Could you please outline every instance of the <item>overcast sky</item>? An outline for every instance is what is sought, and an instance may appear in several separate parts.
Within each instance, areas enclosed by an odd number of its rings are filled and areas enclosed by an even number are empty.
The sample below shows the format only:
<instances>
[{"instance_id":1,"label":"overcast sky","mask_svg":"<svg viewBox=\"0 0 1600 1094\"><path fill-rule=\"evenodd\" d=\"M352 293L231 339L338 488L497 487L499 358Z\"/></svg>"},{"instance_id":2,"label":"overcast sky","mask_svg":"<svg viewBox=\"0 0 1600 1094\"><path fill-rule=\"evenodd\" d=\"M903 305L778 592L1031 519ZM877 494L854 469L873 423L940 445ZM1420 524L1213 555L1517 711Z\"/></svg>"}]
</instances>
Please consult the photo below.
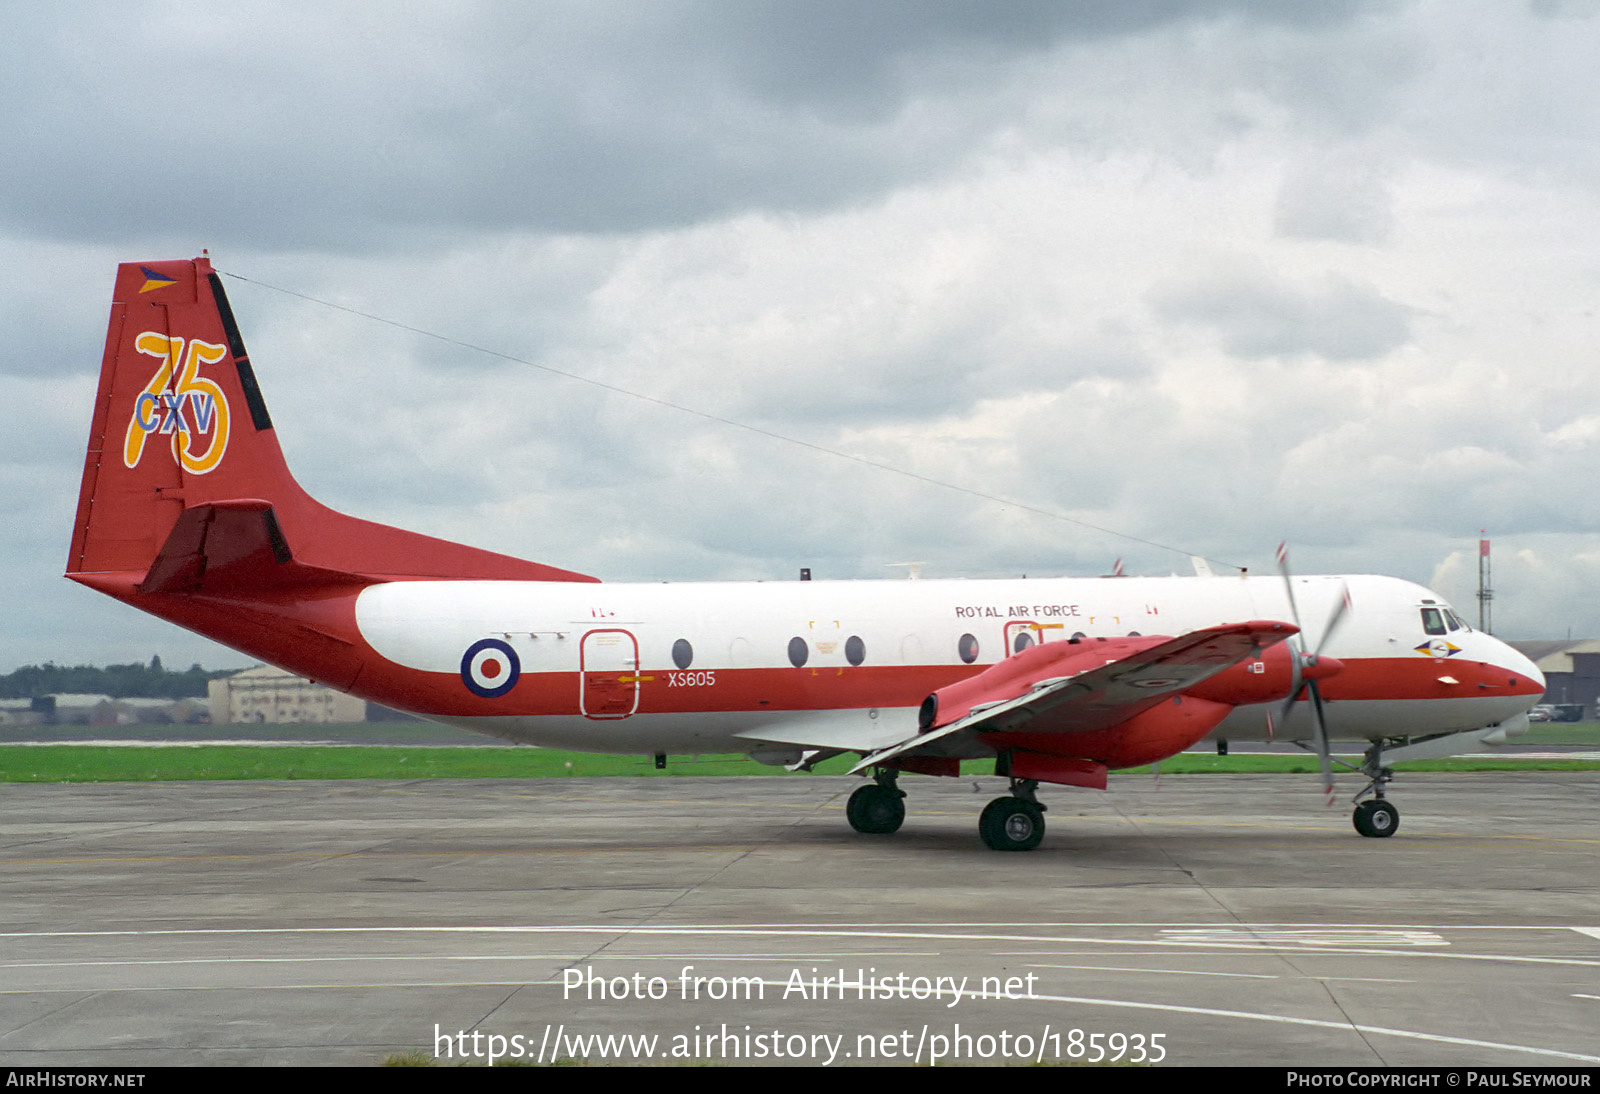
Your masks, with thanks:
<instances>
[{"instance_id":1,"label":"overcast sky","mask_svg":"<svg viewBox=\"0 0 1600 1094\"><path fill-rule=\"evenodd\" d=\"M1301 572L1384 572L1431 584L1474 620L1478 529L1494 538L1495 631L1510 638L1600 635L1600 5L1591 0L970 2L82 3L9 6L0 49L0 395L7 409L0 479L0 666L149 659L223 667L247 660L61 579L116 262L190 257L207 247L225 280L291 466L314 496L350 513L616 579L891 578L910 560L934 577L1027 575L1191 572L1189 554L1266 571L1284 538ZM427 338L265 287L277 286L520 359ZM950 484L942 487L712 420L728 420ZM553 369L650 397L616 394Z\"/></svg>"}]
</instances>

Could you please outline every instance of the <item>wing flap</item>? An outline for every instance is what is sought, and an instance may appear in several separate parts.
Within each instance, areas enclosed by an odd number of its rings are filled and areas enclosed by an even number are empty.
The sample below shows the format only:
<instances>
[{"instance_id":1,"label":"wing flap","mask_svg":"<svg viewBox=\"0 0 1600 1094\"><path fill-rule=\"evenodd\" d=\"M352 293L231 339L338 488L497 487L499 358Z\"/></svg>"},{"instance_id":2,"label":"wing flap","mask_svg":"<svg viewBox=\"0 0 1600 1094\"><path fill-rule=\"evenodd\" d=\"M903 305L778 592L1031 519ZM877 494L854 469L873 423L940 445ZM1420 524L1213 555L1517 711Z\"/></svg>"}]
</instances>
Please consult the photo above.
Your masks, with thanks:
<instances>
[{"instance_id":1,"label":"wing flap","mask_svg":"<svg viewBox=\"0 0 1600 1094\"><path fill-rule=\"evenodd\" d=\"M909 730L914 728L913 711L889 709L880 712L879 718L864 710L828 711L797 713L763 727L740 731L734 736L754 742L794 745L802 748L825 749L843 752L857 752L883 748L903 738Z\"/></svg>"}]
</instances>

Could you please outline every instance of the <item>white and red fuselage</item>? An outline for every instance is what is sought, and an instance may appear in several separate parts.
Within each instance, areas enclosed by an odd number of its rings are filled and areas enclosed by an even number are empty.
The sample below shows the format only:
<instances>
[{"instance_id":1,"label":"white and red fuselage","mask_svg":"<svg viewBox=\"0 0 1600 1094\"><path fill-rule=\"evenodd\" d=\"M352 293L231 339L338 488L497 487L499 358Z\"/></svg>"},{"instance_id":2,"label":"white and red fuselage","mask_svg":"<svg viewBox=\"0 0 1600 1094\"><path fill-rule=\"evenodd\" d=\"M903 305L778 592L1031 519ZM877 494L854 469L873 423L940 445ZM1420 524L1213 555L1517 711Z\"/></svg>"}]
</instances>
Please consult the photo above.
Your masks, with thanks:
<instances>
[{"instance_id":1,"label":"white and red fuselage","mask_svg":"<svg viewBox=\"0 0 1600 1094\"><path fill-rule=\"evenodd\" d=\"M1180 634L1222 622L1291 616L1281 579L1237 577L621 584L469 582L398 582L366 588L356 599L355 620L362 639L382 661L416 673L429 693L428 716L512 740L578 750L670 753L748 751L762 741L859 748L898 740L915 731L917 707L929 693L985 669L1022 646L1083 637ZM1387 577L1296 578L1303 613L1322 619L1346 588L1356 609L1325 651L1344 666L1321 686L1332 732L1346 738L1416 735L1493 725L1526 710L1543 685L1528 659L1490 636L1458 627L1439 637L1426 634L1423 612L1443 602L1420 586ZM1290 687L1286 661L1266 658L1228 671L1237 684L1231 692L1217 680L1219 696L1241 700L1215 733L1233 739L1264 739L1309 737L1311 721L1298 711L1285 720L1274 717ZM493 673L475 695L464 685L485 667ZM476 667L462 662L474 644L488 640Z\"/></svg>"},{"instance_id":2,"label":"white and red fuselage","mask_svg":"<svg viewBox=\"0 0 1600 1094\"><path fill-rule=\"evenodd\" d=\"M345 516L310 499L290 475L219 278L205 259L120 266L67 576L277 666L379 703L512 741L582 750L662 755L738 751L781 763L820 753L856 752L892 769L952 775L957 758L1007 755L1014 778L1103 786L1104 770L1160 760L1204 737L1305 739L1314 733L1301 681L1316 678L1330 736L1382 740L1512 727L1544 690L1537 668L1502 642L1466 627L1433 593L1406 581L1368 576L1293 578L1294 605L1280 577L1232 577L618 584ZM1315 658L1332 607L1346 596L1354 608ZM1050 700L988 719L977 716L1035 693ZM1310 633L1291 637L1297 615Z\"/></svg>"}]
</instances>

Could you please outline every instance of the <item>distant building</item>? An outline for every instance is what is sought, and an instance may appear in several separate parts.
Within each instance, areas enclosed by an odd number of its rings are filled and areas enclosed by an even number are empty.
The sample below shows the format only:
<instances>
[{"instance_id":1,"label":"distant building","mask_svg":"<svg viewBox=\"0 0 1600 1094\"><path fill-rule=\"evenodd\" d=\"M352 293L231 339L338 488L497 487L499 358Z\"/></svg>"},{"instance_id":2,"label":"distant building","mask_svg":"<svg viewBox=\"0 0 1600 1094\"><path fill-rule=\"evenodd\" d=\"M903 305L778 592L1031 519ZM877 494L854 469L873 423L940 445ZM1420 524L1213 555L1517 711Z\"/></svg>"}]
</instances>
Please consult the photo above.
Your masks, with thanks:
<instances>
[{"instance_id":1,"label":"distant building","mask_svg":"<svg viewBox=\"0 0 1600 1094\"><path fill-rule=\"evenodd\" d=\"M261 666L209 681L207 685L212 724L315 724L361 722L367 718L367 704L362 700L348 696L271 666Z\"/></svg>"},{"instance_id":2,"label":"distant building","mask_svg":"<svg viewBox=\"0 0 1600 1094\"><path fill-rule=\"evenodd\" d=\"M98 694L53 693L28 699L0 700L0 725L86 725L110 727L149 724L185 724L202 723L207 719L206 705L200 699L138 698L119 698Z\"/></svg>"},{"instance_id":3,"label":"distant building","mask_svg":"<svg viewBox=\"0 0 1600 1094\"><path fill-rule=\"evenodd\" d=\"M1547 686L1542 703L1582 705L1585 718L1594 718L1600 710L1600 639L1581 640L1516 641L1508 643L1533 661L1546 678Z\"/></svg>"},{"instance_id":4,"label":"distant building","mask_svg":"<svg viewBox=\"0 0 1600 1094\"><path fill-rule=\"evenodd\" d=\"M0 725L35 725L44 723L44 715L36 707L32 700L24 698L17 699L0 699Z\"/></svg>"}]
</instances>

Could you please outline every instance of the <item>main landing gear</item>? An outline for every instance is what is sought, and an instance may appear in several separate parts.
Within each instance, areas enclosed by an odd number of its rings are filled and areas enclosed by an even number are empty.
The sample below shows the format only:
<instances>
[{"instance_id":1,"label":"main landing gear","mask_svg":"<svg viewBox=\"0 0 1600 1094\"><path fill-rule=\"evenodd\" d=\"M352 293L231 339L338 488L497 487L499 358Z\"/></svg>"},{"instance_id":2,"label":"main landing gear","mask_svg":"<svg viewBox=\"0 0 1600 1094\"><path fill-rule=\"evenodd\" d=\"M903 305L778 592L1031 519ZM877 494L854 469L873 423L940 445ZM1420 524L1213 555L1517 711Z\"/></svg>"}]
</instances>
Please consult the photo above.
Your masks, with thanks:
<instances>
[{"instance_id":1,"label":"main landing gear","mask_svg":"<svg viewBox=\"0 0 1600 1094\"><path fill-rule=\"evenodd\" d=\"M1038 846L1045 833L1044 808L1035 798L1037 782L1032 780L1011 779L1011 795L995 799L982 812L979 823L979 835L989 848L1000 851L1030 851ZM857 788L848 799L846 810L847 818L853 830L865 834L892 834L900 828L905 816L904 792L897 787L898 771L879 769L874 772L874 783Z\"/></svg>"},{"instance_id":2,"label":"main landing gear","mask_svg":"<svg viewBox=\"0 0 1600 1094\"><path fill-rule=\"evenodd\" d=\"M1029 851L1039 846L1045 832L1044 807L1035 798L1036 781L1011 779L1012 795L995 799L984 810L980 817L979 830L982 840L989 848L999 851Z\"/></svg>"},{"instance_id":3,"label":"main landing gear","mask_svg":"<svg viewBox=\"0 0 1600 1094\"><path fill-rule=\"evenodd\" d=\"M900 828L905 817L904 792L898 789L896 771L879 769L874 774L875 784L859 787L849 798L846 809L848 821L855 831L865 834L892 834Z\"/></svg>"}]
</instances>

